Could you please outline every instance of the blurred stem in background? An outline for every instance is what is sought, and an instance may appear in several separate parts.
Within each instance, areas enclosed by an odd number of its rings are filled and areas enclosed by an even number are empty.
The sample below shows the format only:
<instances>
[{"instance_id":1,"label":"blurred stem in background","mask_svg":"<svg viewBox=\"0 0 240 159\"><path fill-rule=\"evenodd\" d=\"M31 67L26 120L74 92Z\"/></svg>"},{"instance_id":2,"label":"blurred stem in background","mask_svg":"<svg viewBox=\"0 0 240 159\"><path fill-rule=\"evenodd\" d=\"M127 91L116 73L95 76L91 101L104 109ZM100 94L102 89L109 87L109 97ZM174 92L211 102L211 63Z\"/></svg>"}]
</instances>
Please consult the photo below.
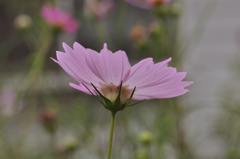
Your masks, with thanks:
<instances>
[{"instance_id":1,"label":"blurred stem in background","mask_svg":"<svg viewBox=\"0 0 240 159\"><path fill-rule=\"evenodd\" d=\"M18 104L18 103L24 96L26 92L34 83L34 82L38 82L38 81L43 70L47 54L49 50L52 45L53 38L54 36L50 33L45 33L45 31L41 34L40 32L40 39L38 42L38 47L36 48L36 52L33 53L33 58L31 61L30 68L26 75L25 76L22 83L19 87L19 89L17 93L17 96L15 100L14 105Z\"/></svg>"},{"instance_id":2,"label":"blurred stem in background","mask_svg":"<svg viewBox=\"0 0 240 159\"><path fill-rule=\"evenodd\" d=\"M166 132L164 133L162 132L164 129L159 129L159 134L163 133L163 138L167 136L170 140L173 139L172 142L174 148L176 152L176 158L181 159L185 159L189 158L194 159L194 156L189 148L189 144L186 140L185 135L185 131L183 125L184 111L185 111L183 107L179 105L179 101L176 99L168 99L161 102L159 107L166 107L164 108L160 108L159 111L162 111L162 109L171 109L164 112L167 114L159 113L163 114L157 118L157 125L159 121L160 127L164 126ZM158 17L158 21L162 27L163 31L161 35L164 40L162 41L163 43L158 48L162 47L161 54L160 56L167 57L173 57L173 62L171 65L181 69L182 63L183 53L180 57L176 57L177 43L178 30L179 16L181 9L178 3L172 3L174 4L169 4L169 6L165 8L165 6L155 9L155 13ZM157 50L157 48L155 55L158 55ZM161 123L165 125L161 126ZM166 140L167 139L163 139L163 141Z\"/></svg>"},{"instance_id":3,"label":"blurred stem in background","mask_svg":"<svg viewBox=\"0 0 240 159\"><path fill-rule=\"evenodd\" d=\"M152 137L152 133L147 131L144 131L139 134L138 139L140 143L140 146L138 143L137 148L134 155L134 159L149 159L153 158L151 154L151 146L153 142L151 141L153 140ZM160 158L162 157L158 156L159 159L162 159Z\"/></svg>"},{"instance_id":4,"label":"blurred stem in background","mask_svg":"<svg viewBox=\"0 0 240 159\"><path fill-rule=\"evenodd\" d=\"M178 39L181 41L175 41L177 42L175 46L172 50L172 55L176 60L174 61L174 65L179 68L181 69L184 55L184 51L185 53L189 47L196 46L201 38L201 34L202 35L204 31L204 27L208 24L210 18L213 13L218 1L219 0L215 0L210 2L205 2L205 6L203 11L200 15L199 19L197 22L189 39L187 39L187 44L183 45L182 44L182 39ZM175 125L175 131L176 141L175 146L177 150L178 158L181 159L191 158L192 159L197 158L193 154L189 146L189 144L186 140L186 136L185 130L183 126L183 120L187 110L182 106L180 104L176 99L173 99L173 105L175 109L174 110L176 116ZM183 47L184 48L178 48L180 43ZM178 35L177 36L177 32L175 38L177 39ZM166 27L169 28L169 26Z\"/></svg>"},{"instance_id":5,"label":"blurred stem in background","mask_svg":"<svg viewBox=\"0 0 240 159\"><path fill-rule=\"evenodd\" d=\"M20 43L22 39L15 35L11 36L6 39L5 40L4 42L0 44L0 48L1 52L0 57L1 62L0 63L0 73L5 70L5 67L4 67L6 64L8 54ZM12 47L9 47L10 46Z\"/></svg>"},{"instance_id":6,"label":"blurred stem in background","mask_svg":"<svg viewBox=\"0 0 240 159\"><path fill-rule=\"evenodd\" d=\"M188 33L183 34L180 38L180 36L177 37L177 46L176 53L175 53L178 58L182 56L183 54L191 49L197 48L196 47L200 41L205 29L205 28L209 22L210 19L216 8L219 1L220 0L211 0L213 1L209 1L205 2L205 6L204 6L202 11L197 19L198 19L195 25L190 34ZM185 36L185 43L183 40ZM178 29L182 30L181 28ZM179 27L181 27L180 24ZM189 34L189 36L186 35Z\"/></svg>"},{"instance_id":7,"label":"blurred stem in background","mask_svg":"<svg viewBox=\"0 0 240 159\"><path fill-rule=\"evenodd\" d=\"M40 113L40 120L42 125L45 129L48 134L49 134L50 140L50 146L52 154L52 158L55 159L57 159L57 143L56 139L57 125L57 113L55 109L49 108L44 108Z\"/></svg>"},{"instance_id":8,"label":"blurred stem in background","mask_svg":"<svg viewBox=\"0 0 240 159\"><path fill-rule=\"evenodd\" d=\"M175 108L176 119L175 120L175 138L176 136L175 146L177 150L178 158L181 159L191 158L192 159L196 158L190 148L188 141L186 139L186 134L184 126L183 120L186 114L184 109L179 103L177 100L173 100L174 104L173 105Z\"/></svg>"},{"instance_id":9,"label":"blurred stem in background","mask_svg":"<svg viewBox=\"0 0 240 159\"><path fill-rule=\"evenodd\" d=\"M114 46L110 43L112 43L110 38L108 28L106 22L107 21L94 21L93 24L95 26L95 30L96 32L97 38L101 47L102 47L103 44L106 43L110 46Z\"/></svg>"},{"instance_id":10,"label":"blurred stem in background","mask_svg":"<svg viewBox=\"0 0 240 159\"><path fill-rule=\"evenodd\" d=\"M175 99L166 99L168 100L163 100L158 102L159 104L159 108L157 114L158 114L156 118L155 125L157 128L157 136L156 134L158 149L163 150L163 151L160 151L162 154L157 153L156 155L159 156L164 156L164 149L164 145L169 144L170 144L176 154L175 158L180 159L185 159L189 158L194 159L195 157L193 153L190 148L188 141L186 139L186 134L185 132L183 120L186 114L185 109L181 106L180 106L178 101Z\"/></svg>"},{"instance_id":11,"label":"blurred stem in background","mask_svg":"<svg viewBox=\"0 0 240 159\"><path fill-rule=\"evenodd\" d=\"M226 154L225 158L228 159L239 159L240 157L239 147L240 145L240 135L239 137L240 131L240 106L238 94L238 89L240 88L236 87L238 88L224 88L223 95L220 97L221 105L224 111L217 126L218 128L216 132L216 134L224 140L226 145L225 146L225 154ZM239 69L236 73L234 70L234 76L239 75Z\"/></svg>"},{"instance_id":12,"label":"blurred stem in background","mask_svg":"<svg viewBox=\"0 0 240 159\"><path fill-rule=\"evenodd\" d=\"M118 0L114 3L118 3L115 5L119 7L116 7L116 16L114 24L114 31L116 28L116 32L114 32L116 37L115 36L114 43L118 44L118 46L123 47L125 46L125 36L124 38L125 34L126 26L124 26L126 20L127 10L127 6L126 2L125 2L121 0Z\"/></svg>"},{"instance_id":13,"label":"blurred stem in background","mask_svg":"<svg viewBox=\"0 0 240 159\"><path fill-rule=\"evenodd\" d=\"M110 0L100 0L102 1L94 0L87 0L89 1L85 1L84 6L85 15L88 17L93 26L94 26L96 35L100 45L101 48L103 44L106 43L110 46L113 46L111 36L110 38L110 33L107 22L107 18L106 18L114 9L115 5L114 1Z\"/></svg>"},{"instance_id":14,"label":"blurred stem in background","mask_svg":"<svg viewBox=\"0 0 240 159\"><path fill-rule=\"evenodd\" d=\"M152 10L154 14L156 19L154 23L147 27L137 25L131 32L131 36L139 50L143 54L149 55L150 52L154 59L165 59L169 57L173 58L172 66L176 67L181 70L184 56L186 51L192 46L196 46L200 39L205 27L208 23L211 16L217 4L218 0L204 2L206 3L204 9L200 15L192 33L188 36L180 37L179 29L180 25L180 15L182 8L178 1L174 1L171 3L165 5L161 5L153 7ZM159 131L159 140L158 144L160 149L162 149L164 144L170 140L172 145L176 152L178 159L196 158L191 150L188 142L185 135L186 135L185 130L183 126L183 120L186 114L187 110L181 105L177 99L169 99L169 100L158 101L159 109L159 115L157 115L156 123ZM186 43L182 42L186 41Z\"/></svg>"}]
</instances>

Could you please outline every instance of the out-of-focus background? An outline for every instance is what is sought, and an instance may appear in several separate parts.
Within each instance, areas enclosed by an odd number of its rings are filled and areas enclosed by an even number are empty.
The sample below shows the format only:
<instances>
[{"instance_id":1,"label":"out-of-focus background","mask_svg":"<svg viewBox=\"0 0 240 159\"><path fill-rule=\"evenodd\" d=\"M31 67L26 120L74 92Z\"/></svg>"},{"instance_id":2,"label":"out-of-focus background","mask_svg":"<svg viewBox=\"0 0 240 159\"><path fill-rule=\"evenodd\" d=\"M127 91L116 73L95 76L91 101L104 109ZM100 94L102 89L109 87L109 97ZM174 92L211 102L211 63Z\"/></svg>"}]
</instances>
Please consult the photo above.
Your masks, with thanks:
<instances>
[{"instance_id":1,"label":"out-of-focus background","mask_svg":"<svg viewBox=\"0 0 240 159\"><path fill-rule=\"evenodd\" d=\"M44 0L29 1L25 0L0 0L0 158L9 159L73 159L78 158L93 159L106 158L110 120L110 113L92 97L69 87L68 82L74 82L50 57L56 58L56 50L63 51L62 42L68 43L71 47L76 40L85 47L100 51L105 41L111 51L125 50L132 65L145 57L153 57L155 63L173 56L172 66L177 67L178 71L188 72L186 79L195 83L187 88L191 91L179 98L145 101L135 106L124 109L117 117L112 158L121 159L239 159L240 130L239 69L240 35L239 0L173 0L169 1L159 0L98 0ZM66 16L73 16L69 20Z\"/></svg>"}]
</instances>

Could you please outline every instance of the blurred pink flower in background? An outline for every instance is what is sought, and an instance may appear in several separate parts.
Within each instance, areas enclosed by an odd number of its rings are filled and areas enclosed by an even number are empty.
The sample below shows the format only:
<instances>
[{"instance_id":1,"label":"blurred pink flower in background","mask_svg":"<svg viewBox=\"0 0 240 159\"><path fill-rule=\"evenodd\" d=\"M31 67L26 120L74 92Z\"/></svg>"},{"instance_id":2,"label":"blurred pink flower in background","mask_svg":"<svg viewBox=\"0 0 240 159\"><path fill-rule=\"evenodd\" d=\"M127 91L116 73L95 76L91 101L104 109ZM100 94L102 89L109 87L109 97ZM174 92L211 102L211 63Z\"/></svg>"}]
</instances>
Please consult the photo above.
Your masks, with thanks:
<instances>
[{"instance_id":1,"label":"blurred pink flower in background","mask_svg":"<svg viewBox=\"0 0 240 159\"><path fill-rule=\"evenodd\" d=\"M6 116L7 117L13 115L13 114L18 112L22 110L24 106L23 100L22 102L21 100L17 106L13 105L16 97L16 90L10 86L5 86L2 90L2 92L0 94L0 113L2 116Z\"/></svg>"},{"instance_id":2,"label":"blurred pink flower in background","mask_svg":"<svg viewBox=\"0 0 240 159\"><path fill-rule=\"evenodd\" d=\"M79 22L78 22L74 19L70 13L67 13L63 11L59 8L54 6L47 5L43 5L42 9L41 10L41 15L46 22L51 26L64 32L71 33L75 32L78 28L79 26Z\"/></svg>"},{"instance_id":3,"label":"blurred pink flower in background","mask_svg":"<svg viewBox=\"0 0 240 159\"><path fill-rule=\"evenodd\" d=\"M150 9L155 6L158 5L170 3L172 0L126 0L126 2L128 2L130 4L140 8L146 9Z\"/></svg>"},{"instance_id":4,"label":"blurred pink flower in background","mask_svg":"<svg viewBox=\"0 0 240 159\"><path fill-rule=\"evenodd\" d=\"M90 94L90 90L94 94L99 94L95 91L98 90L101 94L112 102L117 98L121 84L122 82L121 93L121 104L129 98L132 92L134 92L132 99L139 100L163 98L169 98L179 96L184 94L189 91L184 88L194 83L189 81L181 81L186 77L186 72L177 72L176 68L168 67L168 64L171 60L171 58L161 62L154 64L153 59L149 58L144 59L131 67L127 56L124 51L118 51L113 53L108 49L106 43L100 53L90 49L85 48L78 43L74 43L73 49L64 43L63 42L63 47L66 53L57 51L57 60L52 59L57 63L71 76L79 83L77 84L70 83L70 86L85 93Z\"/></svg>"},{"instance_id":5,"label":"blurred pink flower in background","mask_svg":"<svg viewBox=\"0 0 240 159\"><path fill-rule=\"evenodd\" d=\"M112 0L100 0L102 1L94 0L86 0L85 2L84 11L86 15L100 20L105 18L108 14L110 12L114 9L114 4Z\"/></svg>"}]
</instances>

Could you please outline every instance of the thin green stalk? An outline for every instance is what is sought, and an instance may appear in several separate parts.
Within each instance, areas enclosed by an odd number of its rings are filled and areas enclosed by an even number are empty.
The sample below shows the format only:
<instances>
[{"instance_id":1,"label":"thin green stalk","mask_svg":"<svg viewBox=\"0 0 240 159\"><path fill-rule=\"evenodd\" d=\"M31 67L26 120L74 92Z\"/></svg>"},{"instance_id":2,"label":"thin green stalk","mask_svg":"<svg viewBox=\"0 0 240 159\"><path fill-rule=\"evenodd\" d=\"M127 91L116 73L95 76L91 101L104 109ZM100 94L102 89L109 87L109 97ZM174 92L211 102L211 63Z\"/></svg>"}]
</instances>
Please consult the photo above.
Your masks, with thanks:
<instances>
[{"instance_id":1,"label":"thin green stalk","mask_svg":"<svg viewBox=\"0 0 240 159\"><path fill-rule=\"evenodd\" d=\"M51 139L50 140L51 147L52 153L52 155L53 159L57 159L56 146L56 136L55 132L54 132L50 134Z\"/></svg>"},{"instance_id":2,"label":"thin green stalk","mask_svg":"<svg viewBox=\"0 0 240 159\"><path fill-rule=\"evenodd\" d=\"M114 39L115 42L118 43L118 46L123 47L124 47L125 37L124 39L126 28L127 27L123 26L123 25L126 20L127 10L127 3L123 2L125 1L119 0L117 2L117 6L120 6L115 9L117 9L116 13L117 13L116 17L117 17L115 20L115 25L116 23L115 27L117 31L115 36Z\"/></svg>"},{"instance_id":3,"label":"thin green stalk","mask_svg":"<svg viewBox=\"0 0 240 159\"><path fill-rule=\"evenodd\" d=\"M100 21L94 21L94 24L97 37L101 47L102 47L103 44L106 43L110 46L114 47L113 46L112 44L111 46L111 39L109 34L110 34L107 26L107 22L106 21L102 21L98 20Z\"/></svg>"},{"instance_id":4,"label":"thin green stalk","mask_svg":"<svg viewBox=\"0 0 240 159\"><path fill-rule=\"evenodd\" d=\"M188 38L186 40L185 44L182 44L182 38L179 37L178 40L178 44L180 44L183 46L178 46L178 52L176 52L176 55L179 56L184 53L188 49L191 47L196 47L199 42L201 39L208 23L212 16L219 1L220 0L214 0L212 1L207 1L205 4L204 9L200 14L200 16L196 19L199 19L195 25L192 32ZM188 37L185 35L181 36L184 37ZM193 45L195 46L192 46Z\"/></svg>"},{"instance_id":5,"label":"thin green stalk","mask_svg":"<svg viewBox=\"0 0 240 159\"><path fill-rule=\"evenodd\" d=\"M48 38L46 38L46 39L42 44L39 50L40 51L38 51L34 53L34 57L32 61L31 67L30 69L23 80L23 81L17 93L17 96L14 102L14 105L16 105L24 96L27 90L30 88L34 81L36 81L37 76L42 72L46 56L47 56L48 51L51 46L53 38L52 36Z\"/></svg>"},{"instance_id":6,"label":"thin green stalk","mask_svg":"<svg viewBox=\"0 0 240 159\"><path fill-rule=\"evenodd\" d=\"M114 124L115 116L116 112L112 112L111 117L111 126L110 130L109 141L108 152L107 159L110 159L111 158L111 154L112 144L113 136Z\"/></svg>"}]
</instances>

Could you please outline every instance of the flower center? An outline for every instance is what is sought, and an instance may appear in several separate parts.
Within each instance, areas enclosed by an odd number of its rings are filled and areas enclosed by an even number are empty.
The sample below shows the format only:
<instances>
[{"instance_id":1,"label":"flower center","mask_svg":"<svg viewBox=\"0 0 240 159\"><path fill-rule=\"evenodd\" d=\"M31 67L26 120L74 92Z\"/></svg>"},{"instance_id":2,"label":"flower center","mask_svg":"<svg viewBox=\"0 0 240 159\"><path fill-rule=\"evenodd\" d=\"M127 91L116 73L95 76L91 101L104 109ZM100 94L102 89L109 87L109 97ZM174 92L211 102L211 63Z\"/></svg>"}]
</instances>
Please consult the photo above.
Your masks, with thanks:
<instances>
[{"instance_id":1,"label":"flower center","mask_svg":"<svg viewBox=\"0 0 240 159\"><path fill-rule=\"evenodd\" d=\"M111 83L108 85L100 83L101 88L100 91L102 94L112 102L116 102L115 101L118 96L120 89L120 85L116 86L112 83ZM128 85L124 85L126 86L122 86L121 90L120 99L120 103L123 104L126 102L126 101L130 96L133 90L132 89L128 89Z\"/></svg>"}]
</instances>

